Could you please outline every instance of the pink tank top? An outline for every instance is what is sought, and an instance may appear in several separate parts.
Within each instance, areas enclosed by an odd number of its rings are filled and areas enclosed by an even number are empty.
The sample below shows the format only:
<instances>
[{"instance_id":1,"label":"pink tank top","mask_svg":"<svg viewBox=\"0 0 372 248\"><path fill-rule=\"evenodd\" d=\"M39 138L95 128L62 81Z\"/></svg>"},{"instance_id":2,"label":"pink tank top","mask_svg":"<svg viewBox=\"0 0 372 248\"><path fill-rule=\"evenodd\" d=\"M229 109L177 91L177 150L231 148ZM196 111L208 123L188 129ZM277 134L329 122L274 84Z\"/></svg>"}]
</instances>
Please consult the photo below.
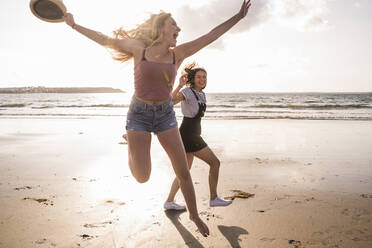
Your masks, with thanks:
<instances>
[{"instance_id":1,"label":"pink tank top","mask_svg":"<svg viewBox=\"0 0 372 248\"><path fill-rule=\"evenodd\" d=\"M144 100L153 101L164 101L168 100L171 95L174 83L176 77L177 69L175 62L175 55L173 51L173 64L156 62L147 61L145 57L145 53L146 49L144 49L142 60L135 66L134 71L134 95L139 98Z\"/></svg>"}]
</instances>

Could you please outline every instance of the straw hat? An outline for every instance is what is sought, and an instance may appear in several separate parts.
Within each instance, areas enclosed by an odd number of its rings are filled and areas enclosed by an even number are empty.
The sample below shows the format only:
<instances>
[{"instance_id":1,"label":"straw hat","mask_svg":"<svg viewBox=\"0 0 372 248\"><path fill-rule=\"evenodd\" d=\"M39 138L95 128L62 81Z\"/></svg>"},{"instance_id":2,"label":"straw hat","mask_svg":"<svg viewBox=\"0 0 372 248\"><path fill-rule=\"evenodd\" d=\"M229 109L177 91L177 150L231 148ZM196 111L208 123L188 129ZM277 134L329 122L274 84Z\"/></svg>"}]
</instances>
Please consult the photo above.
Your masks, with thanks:
<instances>
[{"instance_id":1,"label":"straw hat","mask_svg":"<svg viewBox=\"0 0 372 248\"><path fill-rule=\"evenodd\" d=\"M66 13L66 8L62 1L63 0L31 0L30 3L30 7L33 14L38 18L44 21L51 22L63 22L64 20L63 18Z\"/></svg>"}]
</instances>

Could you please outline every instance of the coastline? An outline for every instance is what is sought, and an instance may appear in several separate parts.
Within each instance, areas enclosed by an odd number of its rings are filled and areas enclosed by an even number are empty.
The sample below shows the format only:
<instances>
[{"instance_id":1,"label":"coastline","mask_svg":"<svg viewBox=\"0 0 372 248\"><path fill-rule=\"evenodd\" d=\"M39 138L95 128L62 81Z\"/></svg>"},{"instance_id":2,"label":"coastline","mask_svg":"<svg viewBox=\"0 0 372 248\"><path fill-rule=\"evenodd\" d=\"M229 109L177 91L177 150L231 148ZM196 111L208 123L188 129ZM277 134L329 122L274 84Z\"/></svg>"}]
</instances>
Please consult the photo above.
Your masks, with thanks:
<instances>
[{"instance_id":1,"label":"coastline","mask_svg":"<svg viewBox=\"0 0 372 248\"><path fill-rule=\"evenodd\" d=\"M272 121L278 120L287 121L285 120L304 121L359 121L372 121L372 117L340 118L329 117L329 118L322 117L318 118L312 117L311 118L305 117L255 117L241 116L243 117L235 116L204 116L202 121L236 121L263 120ZM0 119L99 119L103 118L114 119L126 119L126 114L109 115L89 114L74 114L68 113L66 114L0 114ZM179 109L175 109L176 113L176 117L179 122L181 122L183 117Z\"/></svg>"},{"instance_id":2,"label":"coastline","mask_svg":"<svg viewBox=\"0 0 372 248\"><path fill-rule=\"evenodd\" d=\"M195 187L199 212L211 230L211 236L206 239L196 232L186 213L177 214L163 212L162 205L174 176L169 160L154 135L152 141L152 173L150 181L139 185L132 177L127 165L127 146L119 143L125 128L125 117L119 117L78 119L74 118L1 118L0 127L0 206L0 247L196 247L372 247L372 211L372 154L372 126L369 121L256 119L252 120L203 120L203 137L221 161L219 192L221 196L232 195L231 190L237 189L256 194L252 199L235 199L232 205L226 208L210 208L208 204L207 166L197 159L191 171ZM183 202L182 196L178 193L177 200Z\"/></svg>"},{"instance_id":3,"label":"coastline","mask_svg":"<svg viewBox=\"0 0 372 248\"><path fill-rule=\"evenodd\" d=\"M37 87L20 87L4 88L0 88L0 94L30 94L51 93L65 94L84 93L124 93L126 92L121 90L109 87L49 87L39 86Z\"/></svg>"}]
</instances>

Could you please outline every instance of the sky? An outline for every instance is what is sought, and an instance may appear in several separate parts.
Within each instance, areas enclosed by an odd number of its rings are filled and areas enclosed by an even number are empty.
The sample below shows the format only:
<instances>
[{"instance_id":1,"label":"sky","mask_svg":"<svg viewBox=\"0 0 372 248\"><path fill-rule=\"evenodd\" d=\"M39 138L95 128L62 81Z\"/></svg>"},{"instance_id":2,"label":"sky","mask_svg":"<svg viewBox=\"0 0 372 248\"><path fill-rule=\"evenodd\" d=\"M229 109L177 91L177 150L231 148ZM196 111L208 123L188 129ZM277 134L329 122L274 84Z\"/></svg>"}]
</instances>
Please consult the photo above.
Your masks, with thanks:
<instances>
[{"instance_id":1,"label":"sky","mask_svg":"<svg viewBox=\"0 0 372 248\"><path fill-rule=\"evenodd\" d=\"M247 16L218 40L185 60L178 73L186 63L195 61L208 71L208 82L205 92L372 92L372 14L372 0L252 0L252 5ZM108 50L93 42L72 29L64 23L50 23L39 20L31 13L28 0L0 0L0 87L44 86L49 87L114 87L133 93L133 62L121 63L113 60ZM152 13L157 13L161 10L171 13L181 30L178 40L178 44L192 40L206 33L238 12L243 2L239 0L159 0L155 1L91 0L64 0L67 10L73 14L77 24L110 35L118 27L131 28L145 20Z\"/></svg>"}]
</instances>

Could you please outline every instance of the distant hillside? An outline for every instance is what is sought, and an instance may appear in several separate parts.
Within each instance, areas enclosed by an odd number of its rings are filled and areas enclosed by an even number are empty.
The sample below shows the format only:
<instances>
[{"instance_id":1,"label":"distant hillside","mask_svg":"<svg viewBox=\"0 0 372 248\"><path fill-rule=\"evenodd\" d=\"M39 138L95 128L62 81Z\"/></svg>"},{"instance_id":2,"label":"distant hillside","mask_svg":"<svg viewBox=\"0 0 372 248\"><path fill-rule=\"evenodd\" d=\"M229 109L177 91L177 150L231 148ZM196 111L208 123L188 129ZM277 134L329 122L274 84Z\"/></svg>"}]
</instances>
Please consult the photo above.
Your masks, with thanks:
<instances>
[{"instance_id":1,"label":"distant hillside","mask_svg":"<svg viewBox=\"0 0 372 248\"><path fill-rule=\"evenodd\" d=\"M108 87L43 87L39 86L41 87L24 87L4 88L0 88L0 94L10 94L31 93L125 93L125 91Z\"/></svg>"}]
</instances>

